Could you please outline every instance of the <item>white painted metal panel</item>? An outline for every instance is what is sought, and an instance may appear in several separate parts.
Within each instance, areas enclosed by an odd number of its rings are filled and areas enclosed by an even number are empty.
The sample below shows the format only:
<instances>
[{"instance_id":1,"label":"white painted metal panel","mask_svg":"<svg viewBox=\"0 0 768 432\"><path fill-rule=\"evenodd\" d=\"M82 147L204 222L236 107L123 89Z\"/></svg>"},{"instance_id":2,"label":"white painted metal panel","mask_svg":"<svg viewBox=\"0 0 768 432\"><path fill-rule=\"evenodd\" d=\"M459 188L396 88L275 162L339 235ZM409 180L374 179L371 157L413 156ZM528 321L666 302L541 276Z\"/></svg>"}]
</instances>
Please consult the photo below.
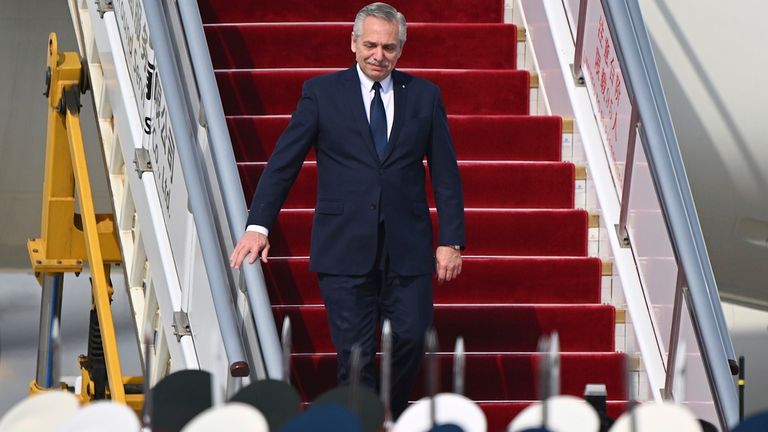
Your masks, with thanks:
<instances>
[{"instance_id":1,"label":"white painted metal panel","mask_svg":"<svg viewBox=\"0 0 768 432\"><path fill-rule=\"evenodd\" d=\"M181 292L173 258L166 232L164 228L162 206L157 195L154 179L150 175L139 177L129 162L125 173L142 233L145 239L143 243L151 270L151 276L160 309L169 313L161 313L160 338L169 341L168 349L173 360L171 367L181 369L199 367L191 337L183 337L178 341L173 333L173 311L180 310L181 302ZM100 68L111 108L115 139L113 151L120 151L124 160L132 161L135 149L141 148L142 135L138 112L131 88L116 21L113 13L105 14L103 20L99 15L93 3L89 2L87 15L81 15L80 20L89 20L94 33L100 37L95 41L99 54Z\"/></svg>"},{"instance_id":2,"label":"white painted metal panel","mask_svg":"<svg viewBox=\"0 0 768 432\"><path fill-rule=\"evenodd\" d=\"M180 299L179 310L187 314L195 343L197 358L200 367L217 375L217 382L225 383L228 370L224 348L198 241L193 217L188 208L188 196L171 128L159 75L154 74L155 86L150 104L135 102L139 117L144 119L143 127L150 121L152 134L147 147L151 156L157 196L162 210L163 228L166 232L176 271L179 275ZM139 100L143 98L148 78L146 60L152 56L147 25L142 4L139 0L118 0L114 2L115 13L120 22L122 47L126 54L132 94ZM161 310L161 314L167 314L166 310Z\"/></svg>"}]
</instances>

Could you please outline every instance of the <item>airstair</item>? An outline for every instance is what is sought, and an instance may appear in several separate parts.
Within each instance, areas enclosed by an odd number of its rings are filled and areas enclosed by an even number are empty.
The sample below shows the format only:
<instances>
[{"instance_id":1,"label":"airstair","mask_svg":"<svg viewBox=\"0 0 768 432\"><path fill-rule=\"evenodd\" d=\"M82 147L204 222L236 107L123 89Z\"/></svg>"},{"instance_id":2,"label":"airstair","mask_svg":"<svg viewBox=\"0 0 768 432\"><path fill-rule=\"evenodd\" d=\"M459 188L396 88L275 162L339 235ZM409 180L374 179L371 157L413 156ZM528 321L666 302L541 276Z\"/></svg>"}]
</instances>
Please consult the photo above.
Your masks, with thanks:
<instances>
[{"instance_id":1,"label":"airstair","mask_svg":"<svg viewBox=\"0 0 768 432\"><path fill-rule=\"evenodd\" d=\"M454 0L456 9L477 13L450 14L444 9L399 4L411 22L414 58L403 55L403 68L441 84L465 182L469 236L467 273L459 286L489 297L473 301L437 293L437 331L447 339L460 334L480 348L468 356L468 380L476 378L477 398L497 431L537 397L535 386L522 393L522 381L535 374L536 337L554 329L564 336L563 391L581 397L585 383L609 384L612 414L620 415L630 401L675 401L724 429L737 423L734 354L648 38L636 0L518 0L494 3ZM313 163L306 164L282 215L274 246L280 257L263 267L258 261L238 271L229 268L227 257L244 228L249 197L276 137L288 119L303 79L347 65L329 55L334 64L302 64L302 55L273 53L282 38L348 34L356 3L339 17L330 9L303 16L308 9L242 1L69 0L79 47L57 47L54 34L49 45L49 75L53 84L49 124L65 123L49 140L52 193L40 238L30 244L30 254L44 290L41 330L54 328L63 272L82 271L85 260L93 278L93 325L107 349L97 372L85 361L79 392L82 401L107 398L141 407L141 377L122 378L112 335L106 264L122 261L142 357L149 359L150 386L176 370L201 369L213 374L213 392L225 398L253 380L285 378L276 323L286 315L299 323L294 377L307 401L333 383L333 361L322 326L325 317L306 264L307 221L311 216ZM76 154L78 102L73 98L87 84L93 99L115 215L96 215L88 206L87 174ZM477 29L499 35L480 45L494 44L508 64L467 64L453 70L430 57L429 39L436 32L454 32L458 40L474 37ZM43 337L33 392L59 387L56 375L44 366L52 348L49 337ZM73 216L75 228L55 226L62 212L71 215L76 194L82 214ZM79 246L65 252L55 247L60 232L68 232ZM573 275L580 272L594 282L580 298ZM508 103L517 79L524 88L518 109ZM521 337L514 348L499 349L507 330ZM530 156L537 144L555 139L546 156ZM509 142L527 134L529 141L518 143L520 155L509 155ZM528 188L542 188L535 200L516 193ZM498 287L505 301L472 284ZM60 208L56 188L66 189L67 208ZM607 342L578 342L603 331ZM551 197L563 188L567 185L562 201ZM472 102L472 97L486 97L486 104ZM512 362L496 370L493 362ZM480 389L497 385L496 394Z\"/></svg>"}]
</instances>

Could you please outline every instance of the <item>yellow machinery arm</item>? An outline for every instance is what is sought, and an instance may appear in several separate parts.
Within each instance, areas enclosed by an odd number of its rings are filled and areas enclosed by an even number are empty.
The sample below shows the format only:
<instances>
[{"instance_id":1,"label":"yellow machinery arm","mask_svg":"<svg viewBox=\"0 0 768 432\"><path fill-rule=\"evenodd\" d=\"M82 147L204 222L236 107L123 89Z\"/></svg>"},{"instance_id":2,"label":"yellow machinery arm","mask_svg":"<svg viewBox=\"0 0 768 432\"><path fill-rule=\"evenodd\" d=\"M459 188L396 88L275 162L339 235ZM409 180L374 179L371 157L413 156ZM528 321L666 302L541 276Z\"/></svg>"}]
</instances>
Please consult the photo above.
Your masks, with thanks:
<instances>
[{"instance_id":1,"label":"yellow machinery arm","mask_svg":"<svg viewBox=\"0 0 768 432\"><path fill-rule=\"evenodd\" d=\"M52 33L49 38L47 57L46 95L48 99L47 141L43 195L41 237L27 242L32 266L44 290L41 311L41 324L37 376L30 386L31 393L62 387L56 375L55 341L52 340L53 328L60 319L63 274L70 272L79 273L87 259L92 280L92 304L96 317L92 317L92 332L96 330L97 351L106 371L106 389L100 391L92 376L91 359L81 355L82 387L79 396L83 402L109 396L113 400L139 408L144 400L141 394L126 395L125 384L141 384L140 377L122 377L111 308L112 287L108 277L110 265L122 261L112 214L96 214L80 127L80 95L89 89L87 71L76 52L58 52L56 33ZM75 196L78 201L80 214L75 213Z\"/></svg>"}]
</instances>

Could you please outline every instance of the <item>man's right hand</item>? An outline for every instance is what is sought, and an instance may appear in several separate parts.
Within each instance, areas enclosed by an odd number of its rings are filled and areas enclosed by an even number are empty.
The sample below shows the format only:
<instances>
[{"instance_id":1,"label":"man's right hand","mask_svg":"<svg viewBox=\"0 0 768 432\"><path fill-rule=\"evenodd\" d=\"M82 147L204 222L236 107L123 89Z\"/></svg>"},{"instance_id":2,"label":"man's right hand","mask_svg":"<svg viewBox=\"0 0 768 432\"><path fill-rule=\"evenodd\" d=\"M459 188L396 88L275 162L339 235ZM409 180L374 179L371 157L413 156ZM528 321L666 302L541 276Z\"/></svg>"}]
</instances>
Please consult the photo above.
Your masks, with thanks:
<instances>
[{"instance_id":1,"label":"man's right hand","mask_svg":"<svg viewBox=\"0 0 768 432\"><path fill-rule=\"evenodd\" d=\"M263 234L253 231L246 231L235 247L233 252L230 257L230 264L232 268L239 269L246 256L250 254L248 262L252 264L259 258L265 263L267 262L268 254L270 246L267 236Z\"/></svg>"}]
</instances>

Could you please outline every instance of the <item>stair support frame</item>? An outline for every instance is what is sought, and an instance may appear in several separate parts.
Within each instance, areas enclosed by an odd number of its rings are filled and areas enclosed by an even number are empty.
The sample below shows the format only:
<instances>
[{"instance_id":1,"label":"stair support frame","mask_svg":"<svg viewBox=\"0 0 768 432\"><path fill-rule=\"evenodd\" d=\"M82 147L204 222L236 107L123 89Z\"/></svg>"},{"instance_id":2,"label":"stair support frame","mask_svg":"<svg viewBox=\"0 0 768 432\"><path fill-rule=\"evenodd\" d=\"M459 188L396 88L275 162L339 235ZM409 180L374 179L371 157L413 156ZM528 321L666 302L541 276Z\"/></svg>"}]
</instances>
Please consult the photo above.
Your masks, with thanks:
<instances>
[{"instance_id":1,"label":"stair support frame","mask_svg":"<svg viewBox=\"0 0 768 432\"><path fill-rule=\"evenodd\" d=\"M57 370L59 361L55 356L54 323L60 320L64 273L71 272L78 274L82 271L84 261L88 260L92 283L92 304L96 311L103 345L110 399L119 403L126 403L126 398L111 309L112 288L107 276L110 264L120 263L122 259L111 214L96 215L80 125L80 95L90 88L88 75L78 54L71 52L59 52L56 33L51 33L48 41L46 90L45 95L48 99L48 121L42 217L41 237L27 242L33 270L38 276L43 289L37 375L29 387L32 393L59 387ZM92 398L89 375L82 364L83 389L79 397L85 402ZM75 196L80 208L80 214L75 213Z\"/></svg>"}]
</instances>

